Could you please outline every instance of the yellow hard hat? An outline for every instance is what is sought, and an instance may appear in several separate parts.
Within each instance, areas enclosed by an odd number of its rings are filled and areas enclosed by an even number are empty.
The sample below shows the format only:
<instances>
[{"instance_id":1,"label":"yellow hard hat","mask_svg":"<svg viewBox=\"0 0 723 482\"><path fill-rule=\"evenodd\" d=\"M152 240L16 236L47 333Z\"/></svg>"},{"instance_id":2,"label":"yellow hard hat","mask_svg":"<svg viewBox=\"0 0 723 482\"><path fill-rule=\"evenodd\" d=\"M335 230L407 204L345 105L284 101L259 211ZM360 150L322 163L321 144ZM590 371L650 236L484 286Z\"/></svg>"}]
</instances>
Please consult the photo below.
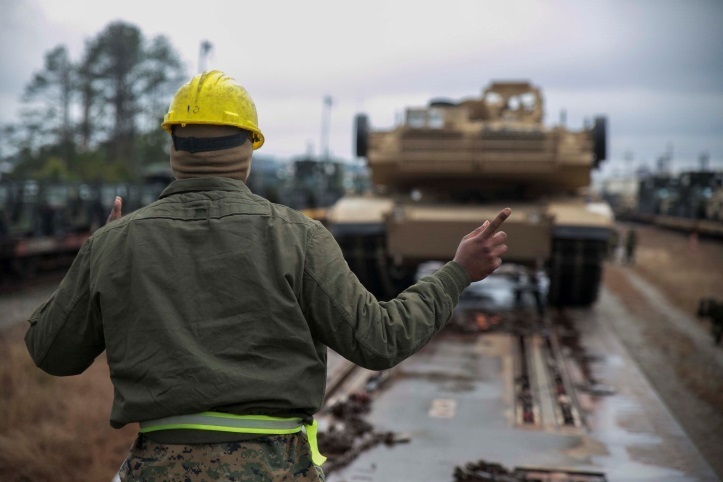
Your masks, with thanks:
<instances>
[{"instance_id":1,"label":"yellow hard hat","mask_svg":"<svg viewBox=\"0 0 723 482\"><path fill-rule=\"evenodd\" d=\"M264 137L258 127L258 120L255 105L246 89L221 71L215 70L204 72L195 76L186 84L179 88L171 102L167 113L161 126L165 131L172 134L172 125L198 124L235 126L250 132L254 150L260 148L264 142Z\"/></svg>"}]
</instances>

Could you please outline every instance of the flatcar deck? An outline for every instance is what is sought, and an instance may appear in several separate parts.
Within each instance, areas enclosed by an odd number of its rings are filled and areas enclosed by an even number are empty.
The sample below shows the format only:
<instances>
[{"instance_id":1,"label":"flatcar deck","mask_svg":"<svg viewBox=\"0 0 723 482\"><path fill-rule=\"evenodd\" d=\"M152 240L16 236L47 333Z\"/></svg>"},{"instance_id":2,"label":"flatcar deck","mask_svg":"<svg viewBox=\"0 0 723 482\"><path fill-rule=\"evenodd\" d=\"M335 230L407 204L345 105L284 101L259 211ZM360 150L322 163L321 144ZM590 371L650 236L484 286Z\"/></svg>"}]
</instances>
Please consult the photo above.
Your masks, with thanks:
<instances>
[{"instance_id":1,"label":"flatcar deck","mask_svg":"<svg viewBox=\"0 0 723 482\"><path fill-rule=\"evenodd\" d=\"M365 420L379 430L403 434L408 443L376 446L359 454L352 462L329 473L328 481L416 481L445 482L459 480L617 481L713 481L718 480L615 335L607 321L614 314L614 307L604 291L601 301L592 309L547 313L542 325L524 334L502 330L463 334L447 331L413 357L398 365L386 386L376 394ZM497 480L483 470L471 470L489 463L501 465L521 478ZM528 375L528 394L520 393L521 375Z\"/></svg>"}]
</instances>

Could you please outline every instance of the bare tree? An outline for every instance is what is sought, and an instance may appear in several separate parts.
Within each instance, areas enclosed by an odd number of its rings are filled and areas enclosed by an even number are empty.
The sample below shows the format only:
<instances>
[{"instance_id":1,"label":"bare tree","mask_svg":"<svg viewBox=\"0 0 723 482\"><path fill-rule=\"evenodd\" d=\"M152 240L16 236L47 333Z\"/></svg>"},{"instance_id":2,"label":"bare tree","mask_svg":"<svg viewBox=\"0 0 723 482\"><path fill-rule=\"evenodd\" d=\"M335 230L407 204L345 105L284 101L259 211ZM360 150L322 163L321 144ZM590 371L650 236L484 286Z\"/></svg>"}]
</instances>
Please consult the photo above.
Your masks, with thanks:
<instances>
[{"instance_id":1,"label":"bare tree","mask_svg":"<svg viewBox=\"0 0 723 482\"><path fill-rule=\"evenodd\" d=\"M77 93L75 86L76 72L75 67L70 60L65 46L59 45L46 54L44 68L39 72L35 73L31 82L27 85L22 99L26 106L24 114L24 124L28 131L34 136L38 134L51 137L44 144L54 144L58 154L67 168L71 167L74 150L74 144L73 140L75 131L71 115L72 103Z\"/></svg>"},{"instance_id":2,"label":"bare tree","mask_svg":"<svg viewBox=\"0 0 723 482\"><path fill-rule=\"evenodd\" d=\"M90 113L98 102L110 108L111 112L105 112L94 122L107 130L106 146L108 150L108 159L112 162L123 162L132 175L137 175L139 129L143 128L150 129L160 110L161 99L168 99L172 93L171 86L175 87L184 73L178 56L166 38L161 35L147 42L137 27L123 22L113 22L87 45L86 58L81 71L84 75L83 83L88 86L88 92L86 109Z\"/></svg>"}]
</instances>

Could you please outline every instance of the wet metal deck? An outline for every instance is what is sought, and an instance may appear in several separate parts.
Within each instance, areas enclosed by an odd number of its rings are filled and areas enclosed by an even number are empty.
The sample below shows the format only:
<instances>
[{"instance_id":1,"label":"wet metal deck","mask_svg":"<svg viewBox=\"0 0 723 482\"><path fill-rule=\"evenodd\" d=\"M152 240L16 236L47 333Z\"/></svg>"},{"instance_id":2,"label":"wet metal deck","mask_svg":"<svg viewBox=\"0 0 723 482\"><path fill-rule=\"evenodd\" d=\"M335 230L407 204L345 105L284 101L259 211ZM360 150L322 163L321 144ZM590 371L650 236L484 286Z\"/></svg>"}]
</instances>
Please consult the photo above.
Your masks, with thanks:
<instances>
[{"instance_id":1,"label":"wet metal deck","mask_svg":"<svg viewBox=\"0 0 723 482\"><path fill-rule=\"evenodd\" d=\"M445 332L416 355L401 364L388 387L377 396L367 419L378 430L410 434L411 442L390 447L380 445L362 454L348 466L329 475L329 482L377 481L452 482L454 467L481 460L498 463L508 468L550 468L604 473L608 481L694 482L718 480L661 401L611 330L607 321L615 309L603 292L602 300L593 309L567 312L572 324L577 328L580 343L591 357L587 367L580 367L565 350L565 373L572 386L583 381L582 373L587 368L598 381L615 390L613 395L595 395L577 389L573 395L582 422L577 426L560 426L546 393L551 392L550 381L538 362L531 365L541 422L532 427L522 426L516 416L514 380L516 369L515 353L516 337L503 333L463 336ZM539 358L537 338L531 337L529 360Z\"/></svg>"}]
</instances>

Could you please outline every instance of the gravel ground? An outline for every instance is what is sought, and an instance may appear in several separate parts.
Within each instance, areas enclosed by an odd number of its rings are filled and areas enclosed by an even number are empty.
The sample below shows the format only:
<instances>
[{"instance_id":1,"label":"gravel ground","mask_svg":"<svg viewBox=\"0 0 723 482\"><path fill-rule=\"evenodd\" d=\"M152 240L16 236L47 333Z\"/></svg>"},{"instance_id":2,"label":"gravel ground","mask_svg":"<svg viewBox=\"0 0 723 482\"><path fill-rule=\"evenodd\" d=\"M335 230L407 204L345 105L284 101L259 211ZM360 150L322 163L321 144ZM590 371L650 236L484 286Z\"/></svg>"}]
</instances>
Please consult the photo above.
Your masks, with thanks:
<instances>
[{"instance_id":1,"label":"gravel ground","mask_svg":"<svg viewBox=\"0 0 723 482\"><path fill-rule=\"evenodd\" d=\"M0 330L4 329L22 322L26 321L35 309L52 295L60 281L60 278L56 277L29 287L21 291L11 290L0 294Z\"/></svg>"},{"instance_id":2,"label":"gravel ground","mask_svg":"<svg viewBox=\"0 0 723 482\"><path fill-rule=\"evenodd\" d=\"M648 226L635 226L639 241L635 263L629 266L610 261L604 273L605 290L619 302L624 315L612 320L613 328L665 403L717 474L723 481L723 458L720 453L723 442L723 347L714 346L709 321L696 318L697 302L702 297L716 297L723 301L723 240L700 240L693 244L685 234L656 229ZM621 226L621 232L625 231L631 226Z\"/></svg>"}]
</instances>

